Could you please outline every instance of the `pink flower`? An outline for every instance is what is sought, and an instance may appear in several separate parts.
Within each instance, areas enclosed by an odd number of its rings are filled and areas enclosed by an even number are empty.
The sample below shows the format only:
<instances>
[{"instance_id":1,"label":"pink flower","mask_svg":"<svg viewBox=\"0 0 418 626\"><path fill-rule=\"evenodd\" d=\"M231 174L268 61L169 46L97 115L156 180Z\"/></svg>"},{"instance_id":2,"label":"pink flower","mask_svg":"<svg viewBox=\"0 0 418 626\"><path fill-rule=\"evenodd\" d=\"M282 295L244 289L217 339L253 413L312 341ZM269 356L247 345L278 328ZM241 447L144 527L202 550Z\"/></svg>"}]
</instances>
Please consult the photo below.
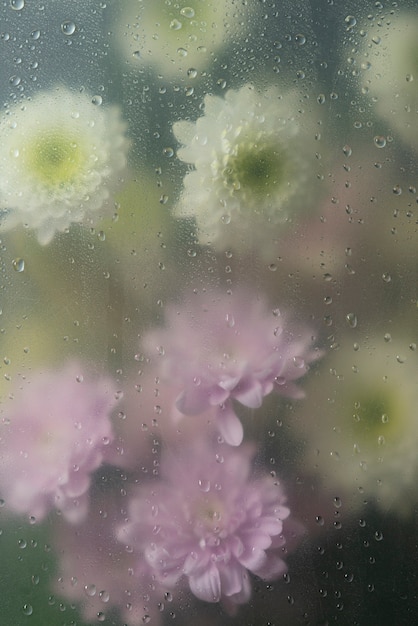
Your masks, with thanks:
<instances>
[{"instance_id":1,"label":"pink flower","mask_svg":"<svg viewBox=\"0 0 418 626\"><path fill-rule=\"evenodd\" d=\"M198 439L193 445L175 453L165 451L161 463L161 480L142 487L132 498L128 510L128 521L119 527L117 535L137 556L140 562L144 557L153 570L157 581L172 590L176 584L186 583L195 596L207 602L222 602L230 607L247 602L251 594L250 571L268 581L276 578L287 570L283 557L286 539L283 533L283 522L289 515L282 488L269 474L258 478L250 475L254 450L252 446L244 445L236 448L208 443Z\"/></svg>"},{"instance_id":2,"label":"pink flower","mask_svg":"<svg viewBox=\"0 0 418 626\"><path fill-rule=\"evenodd\" d=\"M184 306L169 306L166 317L166 327L149 333L144 340L145 349L160 358L162 377L179 386L181 391L176 400L176 408L185 415L197 415L212 407L216 407L215 417L222 437L229 445L239 445L243 438L243 427L233 407L233 400L251 408L260 408L264 397L274 391L291 398L300 398L304 395L294 382L305 374L310 363L321 356L321 352L313 348L311 333L305 329L298 333L290 328L278 309L270 309L251 293L242 290L233 296L222 293L213 298L207 294L199 296L192 295Z\"/></svg>"},{"instance_id":3,"label":"pink flower","mask_svg":"<svg viewBox=\"0 0 418 626\"><path fill-rule=\"evenodd\" d=\"M0 425L0 493L10 511L20 514L27 514L41 521L54 506L70 521L77 522L83 518L87 510L91 475L102 463L106 447L113 437L109 414L116 402L112 383L107 378L94 381L84 380L81 366L74 363L57 372L47 371L37 374L16 391L13 399L2 407L2 421Z\"/></svg>"}]
</instances>

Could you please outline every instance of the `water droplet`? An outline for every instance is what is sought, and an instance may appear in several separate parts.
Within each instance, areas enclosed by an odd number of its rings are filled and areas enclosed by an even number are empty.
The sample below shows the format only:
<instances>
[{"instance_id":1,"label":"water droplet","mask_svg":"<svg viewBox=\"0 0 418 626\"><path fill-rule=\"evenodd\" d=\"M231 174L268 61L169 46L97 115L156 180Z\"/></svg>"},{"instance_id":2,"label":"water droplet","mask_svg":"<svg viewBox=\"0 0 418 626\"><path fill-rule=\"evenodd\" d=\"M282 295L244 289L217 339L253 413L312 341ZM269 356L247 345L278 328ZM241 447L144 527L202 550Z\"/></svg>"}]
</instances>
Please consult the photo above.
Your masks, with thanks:
<instances>
[{"instance_id":1,"label":"water droplet","mask_svg":"<svg viewBox=\"0 0 418 626\"><path fill-rule=\"evenodd\" d=\"M180 11L180 13L181 15L190 19L194 17L195 16L195 12L193 8L189 7L183 7Z\"/></svg>"},{"instance_id":2,"label":"water droplet","mask_svg":"<svg viewBox=\"0 0 418 626\"><path fill-rule=\"evenodd\" d=\"M305 366L305 361L302 357L298 356L294 356L293 359L294 366L300 369L304 368Z\"/></svg>"},{"instance_id":3,"label":"water droplet","mask_svg":"<svg viewBox=\"0 0 418 626\"><path fill-rule=\"evenodd\" d=\"M276 377L275 377L274 381L276 384L281 386L286 384L287 380L286 379L284 376L278 376Z\"/></svg>"},{"instance_id":4,"label":"water droplet","mask_svg":"<svg viewBox=\"0 0 418 626\"><path fill-rule=\"evenodd\" d=\"M32 605L28 604L24 604L23 607L23 611L24 615L28 616L32 615L33 611L33 609Z\"/></svg>"},{"instance_id":5,"label":"water droplet","mask_svg":"<svg viewBox=\"0 0 418 626\"><path fill-rule=\"evenodd\" d=\"M20 258L17 258L12 261L12 263L13 269L17 272L21 273L22 272L25 270L25 263L24 259Z\"/></svg>"},{"instance_id":6,"label":"water droplet","mask_svg":"<svg viewBox=\"0 0 418 626\"><path fill-rule=\"evenodd\" d=\"M348 145L344 145L343 150L343 154L344 152L345 156L350 157L352 154L352 150L350 146Z\"/></svg>"},{"instance_id":7,"label":"water droplet","mask_svg":"<svg viewBox=\"0 0 418 626\"><path fill-rule=\"evenodd\" d=\"M199 478L198 483L200 490L206 493L209 492L211 484L209 480L204 479L200 479Z\"/></svg>"},{"instance_id":8,"label":"water droplet","mask_svg":"<svg viewBox=\"0 0 418 626\"><path fill-rule=\"evenodd\" d=\"M69 36L73 35L76 29L76 24L71 21L67 20L61 23L61 30L64 35Z\"/></svg>"},{"instance_id":9,"label":"water droplet","mask_svg":"<svg viewBox=\"0 0 418 626\"><path fill-rule=\"evenodd\" d=\"M94 95L92 99L92 103L97 106L100 106L102 104L103 100L103 98L99 95Z\"/></svg>"},{"instance_id":10,"label":"water droplet","mask_svg":"<svg viewBox=\"0 0 418 626\"><path fill-rule=\"evenodd\" d=\"M173 148L169 147L165 147L163 150L163 154L168 157L170 158L174 155L174 151Z\"/></svg>"},{"instance_id":11,"label":"water droplet","mask_svg":"<svg viewBox=\"0 0 418 626\"><path fill-rule=\"evenodd\" d=\"M316 523L320 526L323 526L324 524L324 518L321 516L316 516L315 519Z\"/></svg>"},{"instance_id":12,"label":"water droplet","mask_svg":"<svg viewBox=\"0 0 418 626\"><path fill-rule=\"evenodd\" d=\"M306 38L304 34L296 34L294 38L295 42L299 45L304 45L306 42Z\"/></svg>"},{"instance_id":13,"label":"water droplet","mask_svg":"<svg viewBox=\"0 0 418 626\"><path fill-rule=\"evenodd\" d=\"M386 138L383 136L375 136L374 139L374 143L376 147L380 148L384 148L386 145Z\"/></svg>"},{"instance_id":14,"label":"water droplet","mask_svg":"<svg viewBox=\"0 0 418 626\"><path fill-rule=\"evenodd\" d=\"M100 590L99 596L102 601L102 602L106 603L109 602L110 596L110 595L108 591L102 590L101 592Z\"/></svg>"},{"instance_id":15,"label":"water droplet","mask_svg":"<svg viewBox=\"0 0 418 626\"><path fill-rule=\"evenodd\" d=\"M90 597L92 597L96 595L96 586L92 584L90 585L85 585L84 590L86 595Z\"/></svg>"},{"instance_id":16,"label":"water droplet","mask_svg":"<svg viewBox=\"0 0 418 626\"><path fill-rule=\"evenodd\" d=\"M176 31L181 29L182 27L182 23L178 20L177 19L173 19L170 23L169 27L171 28L169 29Z\"/></svg>"},{"instance_id":17,"label":"water droplet","mask_svg":"<svg viewBox=\"0 0 418 626\"><path fill-rule=\"evenodd\" d=\"M356 328L358 321L356 314L352 313L348 313L346 316L346 320L350 328Z\"/></svg>"},{"instance_id":18,"label":"water droplet","mask_svg":"<svg viewBox=\"0 0 418 626\"><path fill-rule=\"evenodd\" d=\"M25 5L25 0L10 0L10 7L14 10L18 11L23 9Z\"/></svg>"},{"instance_id":19,"label":"water droplet","mask_svg":"<svg viewBox=\"0 0 418 626\"><path fill-rule=\"evenodd\" d=\"M347 30L352 28L356 25L357 21L355 17L351 15L349 15L347 16L346 17L344 21L347 26Z\"/></svg>"},{"instance_id":20,"label":"water droplet","mask_svg":"<svg viewBox=\"0 0 418 626\"><path fill-rule=\"evenodd\" d=\"M235 320L232 314L227 314L225 318L226 324L229 328L230 328L234 327L235 323Z\"/></svg>"}]
</instances>

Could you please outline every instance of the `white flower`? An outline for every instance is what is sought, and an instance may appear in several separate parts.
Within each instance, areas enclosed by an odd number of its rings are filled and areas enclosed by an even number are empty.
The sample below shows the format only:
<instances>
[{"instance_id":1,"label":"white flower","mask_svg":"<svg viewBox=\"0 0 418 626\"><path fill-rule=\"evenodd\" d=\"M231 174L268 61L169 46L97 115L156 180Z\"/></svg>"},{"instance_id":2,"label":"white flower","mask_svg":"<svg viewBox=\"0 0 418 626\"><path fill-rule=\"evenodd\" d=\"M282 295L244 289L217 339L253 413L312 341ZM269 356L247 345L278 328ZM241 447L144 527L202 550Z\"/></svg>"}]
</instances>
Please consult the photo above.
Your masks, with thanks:
<instances>
[{"instance_id":1,"label":"white flower","mask_svg":"<svg viewBox=\"0 0 418 626\"><path fill-rule=\"evenodd\" d=\"M224 44L232 24L243 23L243 20L232 19L236 10L233 0L190 0L186 3L178 3L173 0L145 0L145 1L124 2L124 11L115 29L118 45L131 66L141 68L145 65L152 65L167 78L194 77L196 72L205 68L214 57L215 52Z\"/></svg>"},{"instance_id":2,"label":"white flower","mask_svg":"<svg viewBox=\"0 0 418 626\"><path fill-rule=\"evenodd\" d=\"M389 123L389 131L398 132L403 140L418 148L418 40L416 35L418 27L418 13L402 12L398 17L391 15L390 19L384 21L378 20L367 23L361 32L362 36L362 42L359 47L360 55L359 61L363 91L367 92L376 104L376 112Z\"/></svg>"},{"instance_id":3,"label":"white flower","mask_svg":"<svg viewBox=\"0 0 418 626\"><path fill-rule=\"evenodd\" d=\"M265 241L266 231L287 219L291 201L293 202L305 192L308 147L305 133L301 133L301 115L298 111L296 95L291 93L282 98L273 88L259 94L250 84L237 91L229 90L224 99L210 95L204 97L205 114L194 123L185 121L175 123L173 127L174 134L183 147L178 150L178 157L195 167L185 175L183 192L175 210L177 217L196 217L200 243L210 243L220 250L252 240L253 245Z\"/></svg>"},{"instance_id":4,"label":"white flower","mask_svg":"<svg viewBox=\"0 0 418 626\"><path fill-rule=\"evenodd\" d=\"M56 231L64 231L73 222L80 222L86 217L91 220L109 198L111 189L120 171L126 164L127 141L124 136L124 126L119 117L117 109L101 107L93 103L90 95L71 91L63 87L58 87L49 91L44 91L9 108L0 120L0 208L4 211L0 216L0 230L8 230L20 223L37 231L39 241L43 244L49 243Z\"/></svg>"},{"instance_id":5,"label":"white flower","mask_svg":"<svg viewBox=\"0 0 418 626\"><path fill-rule=\"evenodd\" d=\"M402 516L418 501L416 486L418 479L418 422L417 418L418 396L418 355L413 344L406 340L392 341L386 344L383 337L369 337L367 343L356 352L351 347L338 353L307 387L310 404L306 411L302 406L303 415L294 416L294 424L299 422L306 433L307 449L305 463L307 469L313 465L317 468L324 486L340 497L347 493L354 505L353 494L358 493L360 503L372 499L385 511L390 509Z\"/></svg>"}]
</instances>

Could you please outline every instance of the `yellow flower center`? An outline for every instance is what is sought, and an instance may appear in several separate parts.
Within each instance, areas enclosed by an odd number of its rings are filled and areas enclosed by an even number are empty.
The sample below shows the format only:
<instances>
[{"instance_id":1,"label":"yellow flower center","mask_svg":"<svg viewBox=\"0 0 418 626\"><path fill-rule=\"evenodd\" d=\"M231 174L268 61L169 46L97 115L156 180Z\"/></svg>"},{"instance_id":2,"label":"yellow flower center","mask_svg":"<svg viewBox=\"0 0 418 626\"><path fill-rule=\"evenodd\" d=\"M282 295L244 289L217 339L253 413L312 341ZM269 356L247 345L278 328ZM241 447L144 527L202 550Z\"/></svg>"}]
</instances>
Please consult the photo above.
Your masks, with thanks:
<instances>
[{"instance_id":1,"label":"yellow flower center","mask_svg":"<svg viewBox=\"0 0 418 626\"><path fill-rule=\"evenodd\" d=\"M397 404L393 394L384 389L369 389L360 394L359 399L354 402L354 410L353 414L354 422L354 431L355 435L359 436L359 444L361 448L361 442L366 443L377 443L381 445L395 439L402 422L402 407Z\"/></svg>"},{"instance_id":2,"label":"yellow flower center","mask_svg":"<svg viewBox=\"0 0 418 626\"><path fill-rule=\"evenodd\" d=\"M58 129L54 129L39 135L32 139L27 145L25 155L25 164L29 173L38 181L50 189L59 188L72 183L80 174L80 170L85 158L84 151L78 140L64 131Z\"/></svg>"},{"instance_id":3,"label":"yellow flower center","mask_svg":"<svg viewBox=\"0 0 418 626\"><path fill-rule=\"evenodd\" d=\"M193 508L193 516L196 521L196 527L198 534L202 533L218 534L222 528L222 520L224 512L224 508L219 499L211 495L196 502Z\"/></svg>"},{"instance_id":4,"label":"yellow flower center","mask_svg":"<svg viewBox=\"0 0 418 626\"><path fill-rule=\"evenodd\" d=\"M260 142L254 141L243 142L239 143L234 151L227 159L223 173L225 184L232 192L244 195L246 200L259 201L274 193L290 179L290 165L286 155L276 143L267 142L262 138Z\"/></svg>"}]
</instances>

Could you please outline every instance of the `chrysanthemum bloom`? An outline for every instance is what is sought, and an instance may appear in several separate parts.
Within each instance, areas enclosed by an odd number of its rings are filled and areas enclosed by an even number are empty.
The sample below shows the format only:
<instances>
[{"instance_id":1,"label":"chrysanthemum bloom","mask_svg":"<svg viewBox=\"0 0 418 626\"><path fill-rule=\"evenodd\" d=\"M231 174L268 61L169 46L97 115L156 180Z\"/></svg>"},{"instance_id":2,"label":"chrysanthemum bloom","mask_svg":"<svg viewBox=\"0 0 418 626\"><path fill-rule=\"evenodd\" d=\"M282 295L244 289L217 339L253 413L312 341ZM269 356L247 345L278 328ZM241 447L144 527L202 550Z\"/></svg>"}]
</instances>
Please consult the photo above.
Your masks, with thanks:
<instances>
[{"instance_id":1,"label":"chrysanthemum bloom","mask_svg":"<svg viewBox=\"0 0 418 626\"><path fill-rule=\"evenodd\" d=\"M355 30L350 38L351 44L355 44L348 58L357 63L363 89L373 99L376 112L388 123L388 134L399 134L402 139L417 149L418 138L418 41L416 36L418 25L418 12L403 11L389 16L387 20L369 20L359 29L361 38ZM376 139L378 147L380 140Z\"/></svg>"},{"instance_id":2,"label":"chrysanthemum bloom","mask_svg":"<svg viewBox=\"0 0 418 626\"><path fill-rule=\"evenodd\" d=\"M302 114L295 94L280 95L274 88L259 93L249 84L238 90L229 90L223 98L207 95L204 101L205 114L195 122L183 121L174 124L173 129L175 136L182 146L177 152L179 159L194 166L184 178L184 188L174 213L179 217L195 217L198 228L198 236L201 243L208 243L219 249L237 248L247 241L247 249L252 244L261 248L266 245L266 233L288 218L290 210L295 208L303 197L306 205L306 194L307 166L314 158L314 150L310 156L310 140L304 127L307 123Z\"/></svg>"},{"instance_id":3,"label":"chrysanthemum bloom","mask_svg":"<svg viewBox=\"0 0 418 626\"><path fill-rule=\"evenodd\" d=\"M123 522L126 515L120 495L111 492L93 499L87 518L79 525L70 527L66 524L61 524L54 528L54 534L52 543L57 559L57 572L53 591L69 602L79 604L84 620L89 623L104 620L109 614L113 615L116 610L120 616L120 623L136 626L148 622L157 626L161 621L164 604L164 590L160 588L153 578L151 569L144 559L140 561L119 542L115 538L115 528Z\"/></svg>"},{"instance_id":4,"label":"chrysanthemum bloom","mask_svg":"<svg viewBox=\"0 0 418 626\"><path fill-rule=\"evenodd\" d=\"M176 408L185 415L199 415L211 407L216 407L215 417L221 434L226 442L232 445L239 445L243 438L243 427L235 412L233 405L234 400L247 407L256 408L260 407L265 396L274 391L289 397L300 398L304 395L294 382L305 374L310 363L322 354L313 347L313 336L304 328L300 333L293 330L278 309L269 309L266 304L247 291L242 290L231 296L222 292L211 296L207 294L200 296L192 294L185 305L179 307L175 305L167 306L166 327L149 333L144 339L144 345L149 354L160 360L161 377L182 389L176 400Z\"/></svg>"},{"instance_id":5,"label":"chrysanthemum bloom","mask_svg":"<svg viewBox=\"0 0 418 626\"><path fill-rule=\"evenodd\" d=\"M102 463L106 449L113 436L110 413L116 402L113 384L107 379L90 380L83 377L84 368L74 362L60 371L39 373L26 381L25 386L15 390L14 397L1 405L0 442L0 493L8 510L18 514L25 514L41 521L55 506L69 521L78 522L83 518L87 510L91 475Z\"/></svg>"},{"instance_id":6,"label":"chrysanthemum bloom","mask_svg":"<svg viewBox=\"0 0 418 626\"><path fill-rule=\"evenodd\" d=\"M346 494L354 506L355 501L354 494L358 494L358 506L365 501L373 500L384 511L392 510L402 515L408 512L417 501L418 459L418 426L417 417L418 395L418 358L415 345L406 340L385 338L383 333L368 338L357 351L353 351L351 342L347 349L342 349L328 362L324 371L319 371L313 385L308 385L310 408L300 407L299 413L294 415L292 423L299 424L306 435L306 456L303 467L315 469L322 481L324 487L343 498Z\"/></svg>"},{"instance_id":7,"label":"chrysanthemum bloom","mask_svg":"<svg viewBox=\"0 0 418 626\"><path fill-rule=\"evenodd\" d=\"M48 91L43 91L8 108L0 120L0 165L2 173L0 181L0 227L3 231L21 224L36 230L40 243L48 244L56 231L65 231L71 223L86 220L90 223L101 216L100 210L110 197L111 190L126 162L127 141L124 135L125 125L121 122L117 108L108 108L93 102L91 95L68 90L62 86Z\"/></svg>"},{"instance_id":8,"label":"chrysanthemum bloom","mask_svg":"<svg viewBox=\"0 0 418 626\"><path fill-rule=\"evenodd\" d=\"M157 69L165 78L186 79L193 80L198 72L208 66L217 51L225 44L230 30L238 23L242 23L242 20L233 19L237 9L232 0L191 0L187 3L177 3L165 0L154 0L150 2L131 1L124 3L123 13L115 27L118 45L132 68L151 66Z\"/></svg>"},{"instance_id":9,"label":"chrysanthemum bloom","mask_svg":"<svg viewBox=\"0 0 418 626\"><path fill-rule=\"evenodd\" d=\"M213 445L209 442L197 439L194 445L174 455L166 451L161 460L161 480L141 488L131 499L128 511L128 521L118 529L118 538L133 550L139 560L144 557L153 570L157 579L170 588L180 588L186 584L199 599L212 603L222 601L229 607L247 602L251 594L250 571L266 580L274 580L288 569L283 559L286 540L282 523L290 516L282 488L270 475L259 477L252 476L253 447L245 445L238 448Z\"/></svg>"}]
</instances>

